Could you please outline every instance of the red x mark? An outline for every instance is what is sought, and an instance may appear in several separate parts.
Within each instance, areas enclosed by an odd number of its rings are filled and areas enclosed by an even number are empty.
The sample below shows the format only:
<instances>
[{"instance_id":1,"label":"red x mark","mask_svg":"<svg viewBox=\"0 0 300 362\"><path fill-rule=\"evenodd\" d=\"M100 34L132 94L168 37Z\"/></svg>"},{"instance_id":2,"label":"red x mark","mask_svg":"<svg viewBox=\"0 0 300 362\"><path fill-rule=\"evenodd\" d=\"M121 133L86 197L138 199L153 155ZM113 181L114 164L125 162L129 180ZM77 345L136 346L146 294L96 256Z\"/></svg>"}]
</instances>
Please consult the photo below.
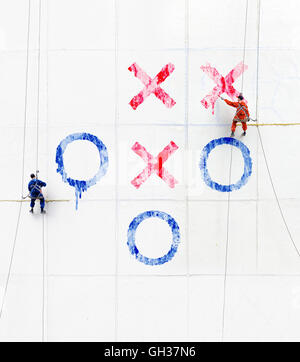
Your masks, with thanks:
<instances>
[{"instance_id":1,"label":"red x mark","mask_svg":"<svg viewBox=\"0 0 300 362\"><path fill-rule=\"evenodd\" d=\"M147 163L147 167L135 178L131 181L132 185L139 189L142 183L146 181L151 175L154 171L158 176L166 182L170 188L174 188L176 183L179 182L170 174L167 171L162 165L169 157L173 153L179 148L172 140L158 155L157 157L153 157L144 147L137 142L133 145L132 150L138 155Z\"/></svg>"},{"instance_id":2,"label":"red x mark","mask_svg":"<svg viewBox=\"0 0 300 362\"><path fill-rule=\"evenodd\" d=\"M199 67L218 85L213 88L212 92L203 98L201 102L205 108L209 108L210 104L212 107L212 112L214 115L214 109L215 103L219 96L225 92L230 96L232 100L236 99L240 92L237 91L232 85L237 78L246 70L248 69L248 66L241 62L227 74L225 78L221 75L219 73L216 69L209 64Z\"/></svg>"},{"instance_id":3,"label":"red x mark","mask_svg":"<svg viewBox=\"0 0 300 362\"><path fill-rule=\"evenodd\" d=\"M164 66L161 71L157 74L155 78L151 79L136 63L133 63L128 69L134 73L135 77L141 80L141 81L145 86L142 91L132 98L129 104L131 105L134 110L152 93L159 99L169 108L173 107L176 103L159 85L174 71L175 67L172 63L170 63Z\"/></svg>"}]
</instances>

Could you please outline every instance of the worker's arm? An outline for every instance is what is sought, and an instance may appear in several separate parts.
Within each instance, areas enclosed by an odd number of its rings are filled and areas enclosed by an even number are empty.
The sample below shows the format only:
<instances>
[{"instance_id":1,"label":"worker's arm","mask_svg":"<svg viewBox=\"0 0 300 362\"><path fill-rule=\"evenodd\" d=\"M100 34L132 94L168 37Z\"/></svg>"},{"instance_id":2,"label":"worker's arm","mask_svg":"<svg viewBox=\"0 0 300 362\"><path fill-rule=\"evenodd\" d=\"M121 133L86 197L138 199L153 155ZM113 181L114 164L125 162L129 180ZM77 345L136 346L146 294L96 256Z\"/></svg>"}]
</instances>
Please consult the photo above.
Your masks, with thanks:
<instances>
[{"instance_id":1,"label":"worker's arm","mask_svg":"<svg viewBox=\"0 0 300 362\"><path fill-rule=\"evenodd\" d=\"M31 182L29 182L28 185L28 189L31 193Z\"/></svg>"},{"instance_id":2,"label":"worker's arm","mask_svg":"<svg viewBox=\"0 0 300 362\"><path fill-rule=\"evenodd\" d=\"M46 185L46 183L42 181L38 180L38 186L43 187L47 186Z\"/></svg>"},{"instance_id":3,"label":"worker's arm","mask_svg":"<svg viewBox=\"0 0 300 362\"><path fill-rule=\"evenodd\" d=\"M236 107L237 108L239 104L238 102L233 102L226 99L223 100L229 105L233 107Z\"/></svg>"}]
</instances>

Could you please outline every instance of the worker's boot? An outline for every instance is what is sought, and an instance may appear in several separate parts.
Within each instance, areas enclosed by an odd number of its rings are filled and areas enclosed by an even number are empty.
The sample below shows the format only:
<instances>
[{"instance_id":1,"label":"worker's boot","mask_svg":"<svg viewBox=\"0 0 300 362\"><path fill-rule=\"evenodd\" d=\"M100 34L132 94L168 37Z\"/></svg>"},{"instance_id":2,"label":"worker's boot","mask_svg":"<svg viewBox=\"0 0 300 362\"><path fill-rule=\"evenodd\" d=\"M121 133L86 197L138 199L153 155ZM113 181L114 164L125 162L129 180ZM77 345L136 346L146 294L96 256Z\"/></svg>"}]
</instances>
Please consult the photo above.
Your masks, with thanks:
<instances>
[{"instance_id":1,"label":"worker's boot","mask_svg":"<svg viewBox=\"0 0 300 362\"><path fill-rule=\"evenodd\" d=\"M46 214L46 211L43 209L41 209L41 214Z\"/></svg>"},{"instance_id":2,"label":"worker's boot","mask_svg":"<svg viewBox=\"0 0 300 362\"><path fill-rule=\"evenodd\" d=\"M242 135L245 136L246 136L246 131L244 131Z\"/></svg>"},{"instance_id":3,"label":"worker's boot","mask_svg":"<svg viewBox=\"0 0 300 362\"><path fill-rule=\"evenodd\" d=\"M32 207L29 212L32 213L34 212Z\"/></svg>"},{"instance_id":4,"label":"worker's boot","mask_svg":"<svg viewBox=\"0 0 300 362\"><path fill-rule=\"evenodd\" d=\"M231 135L231 137L234 137L235 134L232 130Z\"/></svg>"}]
</instances>

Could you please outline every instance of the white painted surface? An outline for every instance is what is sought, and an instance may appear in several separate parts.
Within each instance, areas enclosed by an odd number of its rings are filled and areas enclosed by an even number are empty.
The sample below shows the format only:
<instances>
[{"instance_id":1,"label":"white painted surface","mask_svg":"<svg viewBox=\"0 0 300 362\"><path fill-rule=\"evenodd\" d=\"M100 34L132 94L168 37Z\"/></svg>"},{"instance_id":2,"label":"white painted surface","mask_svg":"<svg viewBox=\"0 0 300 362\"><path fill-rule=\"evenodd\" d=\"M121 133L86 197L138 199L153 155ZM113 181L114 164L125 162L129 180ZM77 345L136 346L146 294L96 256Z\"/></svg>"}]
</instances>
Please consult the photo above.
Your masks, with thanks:
<instances>
[{"instance_id":1,"label":"white painted surface","mask_svg":"<svg viewBox=\"0 0 300 362\"><path fill-rule=\"evenodd\" d=\"M215 85L199 68L208 61L224 75L243 59L245 0L158 0L125 0L117 1L107 0L42 0L39 141L39 177L48 183L45 193L49 199L72 200L47 204L47 214L44 219L38 214L29 216L27 203L23 205L11 273L0 323L0 340L42 340L42 329L47 341L94 340L106 341L149 340L221 340L227 224L227 194L214 191L204 184L198 166L201 149L213 139L229 135L233 109L217 101L215 116L199 102ZM255 127L251 127L243 141L251 151L253 172L248 184L231 194L228 237L228 256L224 340L300 340L300 259L293 248L277 206ZM0 200L20 199L25 88L27 0L0 0L0 165L2 172L0 180ZM299 39L299 1L261 0L261 35L259 93L259 122L264 123L299 122ZM299 148L300 126L287 127L262 127L261 133L275 187L285 216L296 244L300 249ZM74 189L64 183L56 172L55 153L60 141L75 131L92 133L103 141L109 152L109 168L104 178L83 195L75 212ZM168 264L152 267L137 262L130 254L126 245L128 225L133 218L145 210L160 210L171 214L180 226L181 240L177 254ZM32 0L29 64L24 195L29 174L35 170L38 38L38 0ZM180 147L164 165L179 182L173 190L154 174L138 191L129 183L146 165L131 149L136 140L156 156L172 139ZM152 95L134 112L127 103L144 86L127 68L135 61L153 78L166 63L173 62L176 71L161 85L177 103L169 110ZM244 91L251 113L255 119L256 75L257 1L249 1L245 62L249 67L244 77ZM15 231L19 204L1 201L0 264L0 302L3 297ZM152 220L141 224L137 232L138 244L145 254L157 256L166 251L171 243L170 232L162 221ZM67 168L73 175L90 177L95 170L98 155L92 145L74 145L66 153ZM216 181L228 183L230 147L222 146L212 152L208 168ZM243 160L238 150L233 150L232 180L239 179L243 168ZM42 319L43 297L43 239L45 243L45 265L44 325ZM240 89L241 77L234 85ZM185 16L187 3L190 16ZM187 59L189 74L186 83Z\"/></svg>"}]
</instances>

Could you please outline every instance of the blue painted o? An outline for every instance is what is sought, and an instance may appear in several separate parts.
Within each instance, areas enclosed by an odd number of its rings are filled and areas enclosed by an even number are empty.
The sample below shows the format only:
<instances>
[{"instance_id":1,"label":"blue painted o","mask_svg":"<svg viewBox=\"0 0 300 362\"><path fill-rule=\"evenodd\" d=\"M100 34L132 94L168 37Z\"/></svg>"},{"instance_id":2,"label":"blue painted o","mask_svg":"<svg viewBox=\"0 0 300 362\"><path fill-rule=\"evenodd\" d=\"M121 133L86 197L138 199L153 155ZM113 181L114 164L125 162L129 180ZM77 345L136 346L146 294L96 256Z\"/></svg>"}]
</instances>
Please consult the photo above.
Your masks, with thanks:
<instances>
[{"instance_id":1,"label":"blue painted o","mask_svg":"<svg viewBox=\"0 0 300 362\"><path fill-rule=\"evenodd\" d=\"M108 156L107 149L100 139L93 135L88 133L75 133L68 136L63 140L59 144L56 151L56 162L58 166L57 172L61 174L63 181L67 183L71 186L75 188L76 204L76 210L78 207L78 197L81 198L81 193L85 191L90 187L94 185L106 174L108 167ZM69 177L68 176L65 170L63 158L63 155L68 145L69 144L77 140L86 140L93 143L97 148L99 152L100 160L99 168L97 172L94 177L88 180L76 180Z\"/></svg>"},{"instance_id":2,"label":"blue painted o","mask_svg":"<svg viewBox=\"0 0 300 362\"><path fill-rule=\"evenodd\" d=\"M204 181L209 187L215 190L222 192L229 192L240 189L244 185L246 184L248 180L252 173L252 160L250 156L250 152L246 145L240 141L234 138L230 137L226 137L222 138L216 139L210 142L203 148L202 153L200 159L199 167ZM207 162L210 152L216 147L223 144L231 145L240 149L244 160L244 171L241 179L234 184L227 185L223 185L213 181L210 176L207 167Z\"/></svg>"},{"instance_id":3,"label":"blue painted o","mask_svg":"<svg viewBox=\"0 0 300 362\"><path fill-rule=\"evenodd\" d=\"M179 227L177 223L173 217L168 214L164 212L158 211L147 211L140 214L132 220L130 224L128 229L127 240L127 244L129 248L131 254L139 261L147 265L160 265L165 263L171 260L174 256L177 251L180 240L180 236ZM167 254L161 257L157 258L149 258L141 254L137 248L135 241L135 236L137 228L142 221L152 217L156 217L161 219L167 222L171 229L172 233L172 242L171 247Z\"/></svg>"}]
</instances>

